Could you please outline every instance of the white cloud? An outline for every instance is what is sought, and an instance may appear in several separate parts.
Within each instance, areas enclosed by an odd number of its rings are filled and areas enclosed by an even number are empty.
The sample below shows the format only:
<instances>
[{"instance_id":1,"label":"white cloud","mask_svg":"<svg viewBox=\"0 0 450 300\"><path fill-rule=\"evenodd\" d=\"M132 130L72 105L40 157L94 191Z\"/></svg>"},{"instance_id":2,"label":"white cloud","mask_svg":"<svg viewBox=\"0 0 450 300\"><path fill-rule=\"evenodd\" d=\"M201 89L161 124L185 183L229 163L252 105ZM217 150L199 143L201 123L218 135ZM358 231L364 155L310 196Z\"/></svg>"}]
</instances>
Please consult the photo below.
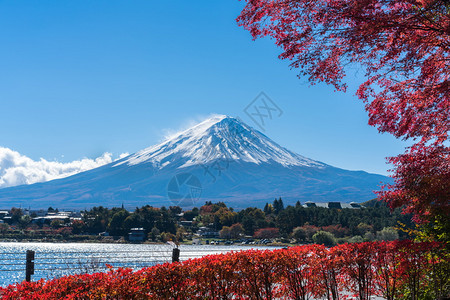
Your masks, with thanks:
<instances>
[{"instance_id":1,"label":"white cloud","mask_svg":"<svg viewBox=\"0 0 450 300\"><path fill-rule=\"evenodd\" d=\"M130 155L127 151L126 153L124 153L120 154L118 159L121 159Z\"/></svg>"},{"instance_id":2,"label":"white cloud","mask_svg":"<svg viewBox=\"0 0 450 300\"><path fill-rule=\"evenodd\" d=\"M83 159L65 163L54 161L48 161L42 158L38 161L35 161L30 158L8 148L0 147L0 188L8 187L25 184L29 184L48 181L69 176L98 167L113 162L113 157L111 153L106 152L100 157L93 159L83 158ZM119 156L119 159L128 155L128 153L124 153Z\"/></svg>"}]
</instances>

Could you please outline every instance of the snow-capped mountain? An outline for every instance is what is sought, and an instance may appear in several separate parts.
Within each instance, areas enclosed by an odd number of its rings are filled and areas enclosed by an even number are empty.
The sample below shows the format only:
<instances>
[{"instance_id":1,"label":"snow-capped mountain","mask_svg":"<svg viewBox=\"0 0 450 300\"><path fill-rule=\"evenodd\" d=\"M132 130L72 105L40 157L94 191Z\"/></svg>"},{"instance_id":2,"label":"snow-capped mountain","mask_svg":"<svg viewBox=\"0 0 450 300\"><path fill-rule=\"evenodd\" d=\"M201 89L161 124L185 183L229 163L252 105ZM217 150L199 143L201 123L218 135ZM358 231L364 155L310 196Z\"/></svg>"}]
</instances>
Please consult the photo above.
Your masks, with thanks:
<instances>
[{"instance_id":1,"label":"snow-capped mountain","mask_svg":"<svg viewBox=\"0 0 450 300\"><path fill-rule=\"evenodd\" d=\"M163 143L143 150L131 155L121 162L117 163L116 165L126 164L130 166L140 164L146 162L154 162L156 167L162 168L176 164L177 168L181 168L193 166L200 164L207 164L216 160L222 159L260 164L273 162L286 166L308 166L323 167L323 164L294 153L280 146L261 133L253 129L237 119L223 115L217 115L200 123L197 125L183 132L177 134Z\"/></svg>"},{"instance_id":2,"label":"snow-capped mountain","mask_svg":"<svg viewBox=\"0 0 450 300\"><path fill-rule=\"evenodd\" d=\"M85 208L93 206L116 206L124 204L127 208L145 205L160 206L180 205L185 207L201 205L206 201L223 201L236 208L252 206L261 206L277 197L282 197L286 204L298 201L365 201L375 197L373 191L378 189L381 183L389 182L389 178L360 171L347 171L301 156L282 147L260 132L247 125L238 119L221 115L217 115L189 129L177 134L160 144L150 147L107 165L69 177L48 182L10 188L0 190L0 206L6 208L18 205L35 208L44 208L51 206L61 208Z\"/></svg>"}]
</instances>

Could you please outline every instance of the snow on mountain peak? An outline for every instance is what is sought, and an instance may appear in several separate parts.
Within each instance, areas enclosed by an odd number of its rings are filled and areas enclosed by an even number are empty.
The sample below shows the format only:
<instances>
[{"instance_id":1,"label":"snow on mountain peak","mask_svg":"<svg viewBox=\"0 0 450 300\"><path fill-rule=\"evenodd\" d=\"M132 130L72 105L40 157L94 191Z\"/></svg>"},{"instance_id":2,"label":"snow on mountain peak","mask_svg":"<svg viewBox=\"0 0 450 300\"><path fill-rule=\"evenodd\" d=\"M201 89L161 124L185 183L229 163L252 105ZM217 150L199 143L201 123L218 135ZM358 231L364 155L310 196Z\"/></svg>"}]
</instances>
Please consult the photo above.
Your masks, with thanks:
<instances>
[{"instance_id":1,"label":"snow on mountain peak","mask_svg":"<svg viewBox=\"0 0 450 300\"><path fill-rule=\"evenodd\" d=\"M239 119L224 115L215 115L188 129L174 135L162 143L145 149L131 155L116 165L124 164L133 165L144 163L151 163L154 167L163 168L170 165L179 168L200 164L207 164L219 159L227 159L255 163L276 163L286 166L302 166L321 167L325 165L292 152L282 147L260 132L247 125Z\"/></svg>"}]
</instances>

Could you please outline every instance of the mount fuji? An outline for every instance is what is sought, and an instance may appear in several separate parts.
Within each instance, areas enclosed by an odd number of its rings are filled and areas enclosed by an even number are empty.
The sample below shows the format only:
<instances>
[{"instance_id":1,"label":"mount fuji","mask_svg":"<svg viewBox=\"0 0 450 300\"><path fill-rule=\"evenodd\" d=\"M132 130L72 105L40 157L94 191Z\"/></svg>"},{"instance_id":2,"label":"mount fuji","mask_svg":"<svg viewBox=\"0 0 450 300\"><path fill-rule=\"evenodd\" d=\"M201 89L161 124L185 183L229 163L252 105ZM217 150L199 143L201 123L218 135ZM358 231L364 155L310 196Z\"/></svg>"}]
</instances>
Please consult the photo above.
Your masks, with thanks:
<instances>
[{"instance_id":1,"label":"mount fuji","mask_svg":"<svg viewBox=\"0 0 450 300\"><path fill-rule=\"evenodd\" d=\"M281 197L285 203L290 204L300 201L326 202L330 201L353 202L363 202L375 197L374 190L378 190L383 183L390 183L391 179L385 176L358 171L351 171L338 168L301 156L282 147L260 132L247 125L239 119L227 116L217 115L206 120L189 129L175 135L162 143L143 150L106 165L68 177L47 182L0 189L0 207L7 208L14 206L31 207L32 209L45 208L50 206L69 209L82 209L100 205L110 207L123 205L129 208L146 205L159 206L179 205L186 208L201 205L206 201L222 201L235 208L244 208L250 206L260 207L276 198Z\"/></svg>"}]
</instances>

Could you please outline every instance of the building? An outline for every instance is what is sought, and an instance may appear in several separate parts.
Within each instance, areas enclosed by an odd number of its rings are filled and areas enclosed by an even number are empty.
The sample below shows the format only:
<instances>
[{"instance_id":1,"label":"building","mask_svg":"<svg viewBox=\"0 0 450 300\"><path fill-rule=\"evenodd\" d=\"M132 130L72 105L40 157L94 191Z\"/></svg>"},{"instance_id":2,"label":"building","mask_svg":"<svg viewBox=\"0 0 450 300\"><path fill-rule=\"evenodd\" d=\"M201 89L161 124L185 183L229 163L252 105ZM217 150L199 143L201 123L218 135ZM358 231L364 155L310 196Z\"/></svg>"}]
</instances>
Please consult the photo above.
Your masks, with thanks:
<instances>
[{"instance_id":1,"label":"building","mask_svg":"<svg viewBox=\"0 0 450 300\"><path fill-rule=\"evenodd\" d=\"M179 224L179 225L185 228L191 228L193 223L193 221L181 221L177 223Z\"/></svg>"},{"instance_id":2,"label":"building","mask_svg":"<svg viewBox=\"0 0 450 300\"><path fill-rule=\"evenodd\" d=\"M130 232L128 234L128 240L134 242L141 242L146 240L146 236L144 228L131 228Z\"/></svg>"},{"instance_id":3,"label":"building","mask_svg":"<svg viewBox=\"0 0 450 300\"><path fill-rule=\"evenodd\" d=\"M4 219L3 218L9 215L9 211L7 210L0 210L0 219Z\"/></svg>"},{"instance_id":4,"label":"building","mask_svg":"<svg viewBox=\"0 0 450 300\"><path fill-rule=\"evenodd\" d=\"M308 201L303 204L303 207L307 208L312 207L320 207L332 209L342 209L346 208L353 209L360 209L364 207L360 204L355 202L348 203L338 202L316 202Z\"/></svg>"},{"instance_id":5,"label":"building","mask_svg":"<svg viewBox=\"0 0 450 300\"><path fill-rule=\"evenodd\" d=\"M197 230L197 234L201 236L201 237L208 238L215 238L219 237L219 232L213 229L206 227L200 227L198 231Z\"/></svg>"}]
</instances>

